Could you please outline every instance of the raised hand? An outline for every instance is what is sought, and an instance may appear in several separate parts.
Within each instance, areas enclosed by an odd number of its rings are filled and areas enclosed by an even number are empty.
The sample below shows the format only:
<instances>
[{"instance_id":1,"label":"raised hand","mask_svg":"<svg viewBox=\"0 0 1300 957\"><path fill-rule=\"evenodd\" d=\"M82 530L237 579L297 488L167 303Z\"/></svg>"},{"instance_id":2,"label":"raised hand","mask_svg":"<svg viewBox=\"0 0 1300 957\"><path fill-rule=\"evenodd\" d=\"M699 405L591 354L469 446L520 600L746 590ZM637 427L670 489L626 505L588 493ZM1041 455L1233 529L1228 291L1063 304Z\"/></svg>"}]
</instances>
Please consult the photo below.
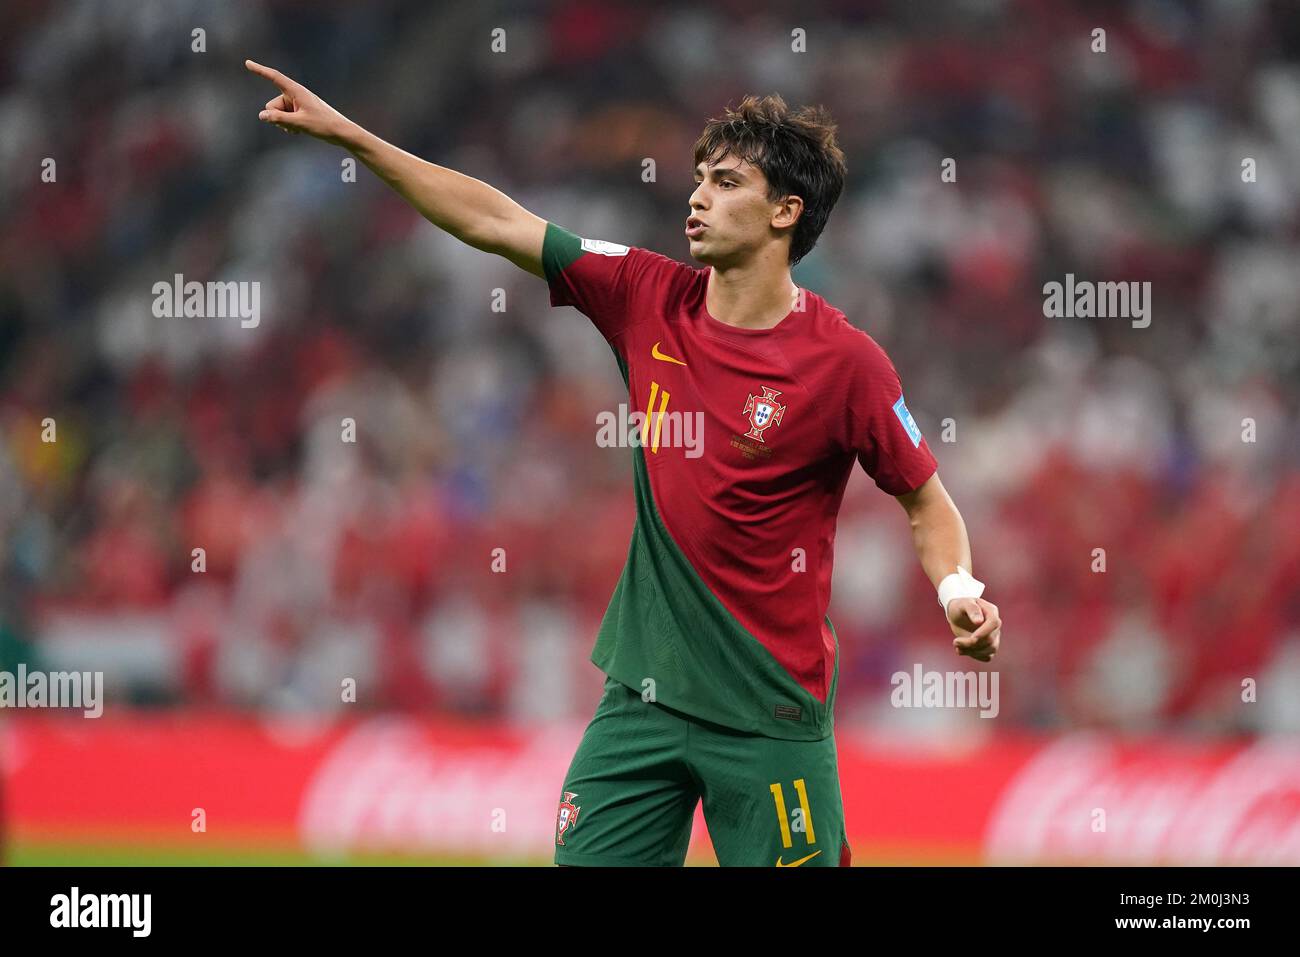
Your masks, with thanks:
<instances>
[{"instance_id":1,"label":"raised hand","mask_svg":"<svg viewBox=\"0 0 1300 957\"><path fill-rule=\"evenodd\" d=\"M276 70L246 59L247 69L271 81L280 91L279 95L268 101L258 118L287 132L309 134L324 141L339 145L343 143L351 122L305 87Z\"/></svg>"}]
</instances>

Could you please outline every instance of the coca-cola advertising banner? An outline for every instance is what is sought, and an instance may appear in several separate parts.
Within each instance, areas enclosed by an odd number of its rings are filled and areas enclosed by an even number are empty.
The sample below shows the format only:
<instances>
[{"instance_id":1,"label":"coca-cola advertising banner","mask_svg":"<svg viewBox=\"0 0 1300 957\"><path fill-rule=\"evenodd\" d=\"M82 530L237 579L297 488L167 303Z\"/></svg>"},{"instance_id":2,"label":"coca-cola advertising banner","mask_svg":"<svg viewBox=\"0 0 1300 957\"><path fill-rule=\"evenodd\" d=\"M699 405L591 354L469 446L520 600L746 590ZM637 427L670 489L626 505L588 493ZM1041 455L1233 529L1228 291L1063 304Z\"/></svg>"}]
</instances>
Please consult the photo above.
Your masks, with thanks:
<instances>
[{"instance_id":1,"label":"coca-cola advertising banner","mask_svg":"<svg viewBox=\"0 0 1300 957\"><path fill-rule=\"evenodd\" d=\"M546 861L553 846L562 779L583 730L581 724L524 729L396 717L335 723L181 715L93 721L25 715L0 727L4 829L12 840L116 840L147 842L271 842L326 856L377 851L427 856ZM878 739L841 729L837 734L843 794L855 863L921 863L1300 864L1300 743L1285 740L1211 746L1160 739L1131 740L1088 734L1052 738L984 737L943 746ZM691 857L711 859L705 822L698 810Z\"/></svg>"}]
</instances>

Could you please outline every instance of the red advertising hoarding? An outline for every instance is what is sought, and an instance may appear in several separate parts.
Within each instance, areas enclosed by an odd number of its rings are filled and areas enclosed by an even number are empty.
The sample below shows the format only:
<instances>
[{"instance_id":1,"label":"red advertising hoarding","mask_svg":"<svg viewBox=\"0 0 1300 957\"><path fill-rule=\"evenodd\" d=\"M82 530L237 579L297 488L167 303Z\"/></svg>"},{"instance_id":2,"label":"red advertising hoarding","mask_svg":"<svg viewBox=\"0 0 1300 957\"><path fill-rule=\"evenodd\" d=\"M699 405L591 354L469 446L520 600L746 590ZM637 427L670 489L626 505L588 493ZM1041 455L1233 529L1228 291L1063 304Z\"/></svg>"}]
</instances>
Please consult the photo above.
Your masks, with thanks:
<instances>
[{"instance_id":1,"label":"red advertising hoarding","mask_svg":"<svg viewBox=\"0 0 1300 957\"><path fill-rule=\"evenodd\" d=\"M554 843L555 816L562 777L583 730L579 724L517 730L493 725L381 717L335 723L176 714L92 721L26 714L0 728L7 832L14 843L43 840L237 844L263 842L322 855L380 852L469 859L546 860ZM994 737L943 749L912 742L892 743L844 731L837 733L844 800L855 863L913 863L1300 864L1300 744L1292 740L1209 746L1164 739L1122 740L1091 734L1054 738ZM691 858L712 859L702 813L698 811Z\"/></svg>"}]
</instances>

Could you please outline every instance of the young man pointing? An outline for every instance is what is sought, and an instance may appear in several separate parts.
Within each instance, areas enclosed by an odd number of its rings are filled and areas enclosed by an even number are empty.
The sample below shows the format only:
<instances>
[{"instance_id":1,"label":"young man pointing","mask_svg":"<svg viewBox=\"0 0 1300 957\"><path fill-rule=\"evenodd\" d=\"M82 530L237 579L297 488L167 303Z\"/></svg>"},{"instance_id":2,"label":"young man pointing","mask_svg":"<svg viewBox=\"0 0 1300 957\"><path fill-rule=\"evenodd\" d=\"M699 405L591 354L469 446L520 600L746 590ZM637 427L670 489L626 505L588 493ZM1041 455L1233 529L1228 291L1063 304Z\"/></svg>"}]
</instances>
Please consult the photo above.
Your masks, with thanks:
<instances>
[{"instance_id":1,"label":"young man pointing","mask_svg":"<svg viewBox=\"0 0 1300 957\"><path fill-rule=\"evenodd\" d=\"M551 305L572 305L588 316L609 343L628 388L631 407L644 413L633 450L636 517L628 558L595 642L592 659L607 675L605 691L560 788L554 861L567 865L682 865L697 804L700 800L721 865L834 866L850 863L832 728L839 645L828 616L836 515L855 461L905 508L919 560L936 588L958 652L987 663L998 650L1001 618L974 577L964 522L938 478L936 461L907 408L898 374L881 347L820 296L794 286L789 270L813 248L842 189L846 167L829 117L820 109L789 110L779 97L750 98L706 126L693 151L694 186L684 229L696 269L644 249L584 238L534 215L483 182L420 159L378 139L279 72L249 61L247 67L279 87L260 119L346 148L437 226L475 248L500 255L549 283ZM662 424L673 413L700 414L702 454L687 455Z\"/></svg>"}]
</instances>

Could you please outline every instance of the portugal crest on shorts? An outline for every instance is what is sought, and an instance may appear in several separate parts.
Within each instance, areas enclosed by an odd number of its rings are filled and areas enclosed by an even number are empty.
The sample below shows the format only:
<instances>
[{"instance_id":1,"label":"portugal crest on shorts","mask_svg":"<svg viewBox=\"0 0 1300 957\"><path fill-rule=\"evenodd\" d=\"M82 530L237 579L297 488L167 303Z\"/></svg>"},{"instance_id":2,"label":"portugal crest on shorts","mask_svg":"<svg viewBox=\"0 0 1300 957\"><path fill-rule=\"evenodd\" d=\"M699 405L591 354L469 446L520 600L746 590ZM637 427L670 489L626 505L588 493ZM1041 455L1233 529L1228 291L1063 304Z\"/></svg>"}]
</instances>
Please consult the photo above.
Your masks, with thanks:
<instances>
[{"instance_id":1,"label":"portugal crest on shorts","mask_svg":"<svg viewBox=\"0 0 1300 957\"><path fill-rule=\"evenodd\" d=\"M577 793L565 791L559 806L557 816L557 845L564 846L563 833L575 825L580 809L571 802L577 797Z\"/></svg>"},{"instance_id":2,"label":"portugal crest on shorts","mask_svg":"<svg viewBox=\"0 0 1300 957\"><path fill-rule=\"evenodd\" d=\"M762 433L769 427L780 424L786 409L786 405L779 405L776 401L776 397L783 393L762 385L762 393L759 397L750 393L742 413L748 417L751 428L744 436L764 443Z\"/></svg>"}]
</instances>

